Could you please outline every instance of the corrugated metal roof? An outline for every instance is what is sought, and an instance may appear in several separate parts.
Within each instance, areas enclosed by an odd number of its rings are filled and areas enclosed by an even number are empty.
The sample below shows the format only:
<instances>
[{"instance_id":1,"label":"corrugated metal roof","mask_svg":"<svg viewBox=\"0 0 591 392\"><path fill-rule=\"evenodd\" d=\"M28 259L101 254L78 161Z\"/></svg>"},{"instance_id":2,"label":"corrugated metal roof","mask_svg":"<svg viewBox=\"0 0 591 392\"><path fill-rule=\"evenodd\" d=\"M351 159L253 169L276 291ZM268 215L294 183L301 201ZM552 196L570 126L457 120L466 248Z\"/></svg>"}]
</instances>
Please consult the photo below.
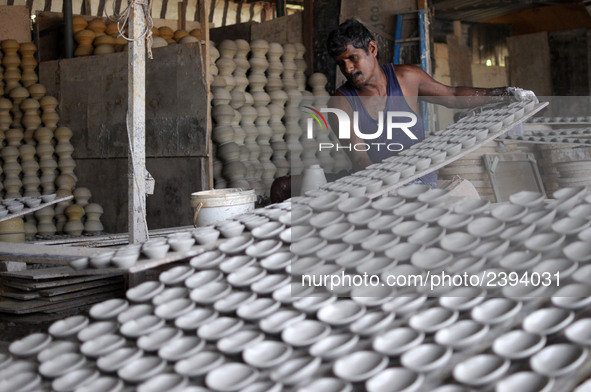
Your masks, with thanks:
<instances>
[{"instance_id":1,"label":"corrugated metal roof","mask_svg":"<svg viewBox=\"0 0 591 392\"><path fill-rule=\"evenodd\" d=\"M432 0L435 13L435 17L440 18L467 21L477 22L497 17L521 10L535 7L572 3L580 3L580 1L572 0L520 0L516 1L512 0Z\"/></svg>"}]
</instances>

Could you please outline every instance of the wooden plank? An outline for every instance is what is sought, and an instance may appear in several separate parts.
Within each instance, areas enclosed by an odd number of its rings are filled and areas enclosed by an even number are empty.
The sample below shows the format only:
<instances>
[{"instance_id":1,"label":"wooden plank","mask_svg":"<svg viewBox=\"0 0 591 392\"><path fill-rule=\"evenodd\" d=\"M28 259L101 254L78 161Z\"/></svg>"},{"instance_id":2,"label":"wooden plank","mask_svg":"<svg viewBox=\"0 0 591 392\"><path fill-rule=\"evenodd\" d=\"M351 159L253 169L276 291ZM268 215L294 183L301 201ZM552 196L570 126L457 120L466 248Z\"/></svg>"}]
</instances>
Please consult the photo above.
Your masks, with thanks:
<instances>
[{"instance_id":1,"label":"wooden plank","mask_svg":"<svg viewBox=\"0 0 591 392\"><path fill-rule=\"evenodd\" d=\"M506 86L509 84L507 71L507 67L493 66L487 66L483 64L474 64L474 62L471 66L472 77L474 86L482 87L491 88L502 86Z\"/></svg>"},{"instance_id":2,"label":"wooden plank","mask_svg":"<svg viewBox=\"0 0 591 392\"><path fill-rule=\"evenodd\" d=\"M32 207L24 208L20 211L16 213L10 213L2 218L0 218L0 222L1 222L18 217L22 216L27 215L36 211L55 204L73 199L72 195L60 198L57 198L50 202L45 203L41 203L38 207Z\"/></svg>"},{"instance_id":3,"label":"wooden plank","mask_svg":"<svg viewBox=\"0 0 591 392\"><path fill-rule=\"evenodd\" d=\"M177 29L180 30L185 30L186 28L186 8L187 4L183 2L178 2L178 14Z\"/></svg>"},{"instance_id":4,"label":"wooden plank","mask_svg":"<svg viewBox=\"0 0 591 392\"><path fill-rule=\"evenodd\" d=\"M83 283L51 288L43 289L38 292L41 296L45 297L49 297L58 296L69 293L80 292L90 289L100 287L106 287L116 285L122 285L123 281L122 277L100 280L92 281Z\"/></svg>"},{"instance_id":5,"label":"wooden plank","mask_svg":"<svg viewBox=\"0 0 591 392\"><path fill-rule=\"evenodd\" d=\"M455 36L462 42L462 30L461 21L456 20L456 21L451 22L453 23L453 31Z\"/></svg>"},{"instance_id":6,"label":"wooden plank","mask_svg":"<svg viewBox=\"0 0 591 392\"><path fill-rule=\"evenodd\" d=\"M488 179L484 180L486 181L476 181L478 180L471 181L473 180L469 181L474 185L475 188L480 189L490 189L492 192L492 188Z\"/></svg>"},{"instance_id":7,"label":"wooden plank","mask_svg":"<svg viewBox=\"0 0 591 392\"><path fill-rule=\"evenodd\" d=\"M186 252L168 252L165 258L159 259L148 259L138 260L138 262L127 270L130 273L134 273L154 268L193 257L204 252L215 248L219 242L218 240L216 243L211 244L207 246L197 246Z\"/></svg>"},{"instance_id":8,"label":"wooden plank","mask_svg":"<svg viewBox=\"0 0 591 392\"><path fill-rule=\"evenodd\" d=\"M461 159L457 161L449 164L447 167L457 167L466 166L483 165L483 163L482 159Z\"/></svg>"},{"instance_id":9,"label":"wooden plank","mask_svg":"<svg viewBox=\"0 0 591 392\"><path fill-rule=\"evenodd\" d=\"M493 133L489 133L487 137L482 141L467 149L462 151L457 155L450 157L446 157L442 162L430 166L426 169L418 172L408 178L402 179L397 183L387 186L382 187L380 190L372 194L365 195L371 199L379 197L401 187L405 184L434 171L435 171L476 151L483 145L493 140L517 125L523 122L548 105L548 102L542 102L535 105L534 109L527 113L521 118L507 125L505 125L498 131Z\"/></svg>"},{"instance_id":10,"label":"wooden plank","mask_svg":"<svg viewBox=\"0 0 591 392\"><path fill-rule=\"evenodd\" d=\"M6 287L2 289L4 290L0 295L0 296L6 298L10 298L23 301L29 300L36 299L40 297L40 294L37 292L32 292L14 291L10 291L13 289L9 288Z\"/></svg>"},{"instance_id":11,"label":"wooden plank","mask_svg":"<svg viewBox=\"0 0 591 392\"><path fill-rule=\"evenodd\" d=\"M103 254L109 251L103 249L75 247L63 247L40 245L35 245L24 243L12 243L0 242L0 260L11 261L17 261L58 264L67 265L72 261L84 257L90 257Z\"/></svg>"},{"instance_id":12,"label":"wooden plank","mask_svg":"<svg viewBox=\"0 0 591 392\"><path fill-rule=\"evenodd\" d=\"M109 299L118 298L125 298L125 293L121 290L114 290L116 291L107 292L87 297L79 300L73 301L69 301L62 304L49 304L43 308L37 311L45 313L51 313L62 312L66 310L73 309L88 308L92 305Z\"/></svg>"},{"instance_id":13,"label":"wooden plank","mask_svg":"<svg viewBox=\"0 0 591 392\"><path fill-rule=\"evenodd\" d=\"M9 278L13 278L29 280L44 280L60 278L65 278L85 276L89 274L87 270L76 271L69 267L65 266L63 267L52 267L37 269L28 269L21 271L12 271L0 272L0 277ZM110 272L109 275L116 275L116 273Z\"/></svg>"},{"instance_id":14,"label":"wooden plank","mask_svg":"<svg viewBox=\"0 0 591 392\"><path fill-rule=\"evenodd\" d=\"M211 103L212 97L210 85L211 85L209 66L210 48L210 28L209 23L210 19L208 14L211 4L211 0L198 0L199 14L199 20L201 24L201 38L202 42L201 46L202 56L202 67L204 80L206 81L206 92L207 96L206 111L206 148L205 154L208 160L208 165L206 173L208 174L206 181L202 180L202 185L207 185L207 189L213 189L214 185L213 166L212 124L211 117Z\"/></svg>"},{"instance_id":15,"label":"wooden plank","mask_svg":"<svg viewBox=\"0 0 591 392\"><path fill-rule=\"evenodd\" d=\"M489 175L485 172L480 174L462 173L458 173L448 174L442 173L442 176L450 177L459 176L462 178L472 181L483 181L487 179Z\"/></svg>"},{"instance_id":16,"label":"wooden plank","mask_svg":"<svg viewBox=\"0 0 591 392\"><path fill-rule=\"evenodd\" d=\"M8 5L5 2L4 5L0 6L0 19L2 22L0 25L0 41L8 39L16 39L19 43L26 42L30 42L31 40L30 21L29 10L26 6Z\"/></svg>"},{"instance_id":17,"label":"wooden plank","mask_svg":"<svg viewBox=\"0 0 591 392\"><path fill-rule=\"evenodd\" d=\"M67 302L71 300L94 295L112 291L121 290L123 289L123 285L121 281L117 284L110 284L110 285L94 287L67 293L59 294L48 296L43 296L38 299L41 301L53 303L62 302Z\"/></svg>"},{"instance_id":18,"label":"wooden plank","mask_svg":"<svg viewBox=\"0 0 591 392\"><path fill-rule=\"evenodd\" d=\"M128 46L128 93L127 134L129 138L128 173L128 220L129 242L134 243L146 242L148 238L146 203L146 183L145 179L146 163L146 115L146 46L143 35L146 28L146 15L143 7L133 1L130 5L131 9L129 24L129 35L132 40Z\"/></svg>"},{"instance_id":19,"label":"wooden plank","mask_svg":"<svg viewBox=\"0 0 591 392\"><path fill-rule=\"evenodd\" d=\"M96 236L79 237L75 238L67 237L48 240L42 240L33 242L36 245L74 245L86 247L102 247L118 245L124 245L128 243L128 233L120 233L118 234L112 234ZM149 232L150 238L154 238L161 237L181 231L188 231L195 228L192 226L183 226L178 227L150 230Z\"/></svg>"},{"instance_id":20,"label":"wooden plank","mask_svg":"<svg viewBox=\"0 0 591 392\"><path fill-rule=\"evenodd\" d=\"M348 0L340 0L340 20L342 23L345 19L354 18L359 20L363 23L391 36L395 36L395 30L394 15L417 10L418 0L374 0L370 1ZM329 0L322 0L322 3L339 3ZM315 1L316 5L321 2Z\"/></svg>"},{"instance_id":21,"label":"wooden plank","mask_svg":"<svg viewBox=\"0 0 591 392\"><path fill-rule=\"evenodd\" d=\"M210 28L210 40L218 44L227 39L243 39L250 40L251 34L251 29L255 22L245 22L227 26Z\"/></svg>"},{"instance_id":22,"label":"wooden plank","mask_svg":"<svg viewBox=\"0 0 591 392\"><path fill-rule=\"evenodd\" d=\"M99 280L107 278L101 276L86 276L82 277L67 279L63 279L47 281L28 281L13 279L3 281L3 285L9 287L27 291L31 291L74 284Z\"/></svg>"},{"instance_id":23,"label":"wooden plank","mask_svg":"<svg viewBox=\"0 0 591 392\"><path fill-rule=\"evenodd\" d=\"M100 302L107 299L118 297L124 290L118 289L105 292L103 292L76 300L64 302L65 303L49 303L41 300L21 301L10 300L0 301L0 312L16 314L23 314L37 312L52 312L75 308Z\"/></svg>"},{"instance_id":24,"label":"wooden plank","mask_svg":"<svg viewBox=\"0 0 591 392\"><path fill-rule=\"evenodd\" d=\"M550 141L551 138L548 138L548 141L540 140L525 140L517 139L503 138L502 140L505 142L517 143L522 144L520 143L535 144L546 144L551 145L562 144L567 146L576 147L587 147L591 146L587 143L583 143L574 141L574 139L560 138L562 139Z\"/></svg>"},{"instance_id":25,"label":"wooden plank","mask_svg":"<svg viewBox=\"0 0 591 392\"><path fill-rule=\"evenodd\" d=\"M446 43L433 43L434 50L435 66L433 78L442 83L447 85L451 84L449 62L449 57L448 48Z\"/></svg>"},{"instance_id":26,"label":"wooden plank","mask_svg":"<svg viewBox=\"0 0 591 392\"><path fill-rule=\"evenodd\" d=\"M463 44L461 40L456 35L447 35L448 53L451 84L453 86L472 86L472 78L471 71L472 55L469 48Z\"/></svg>"},{"instance_id":27,"label":"wooden plank","mask_svg":"<svg viewBox=\"0 0 591 392\"><path fill-rule=\"evenodd\" d=\"M138 272L187 259L193 257L206 251L214 248L219 241L218 242L210 244L206 246L195 246L190 250L186 252L168 252L165 258L159 259L140 258L135 265L127 269L108 268L96 269L91 269L76 271L82 276L76 279L86 278L88 280L99 279L115 275L120 275L126 272L133 273ZM77 272L72 269L69 270L73 273Z\"/></svg>"},{"instance_id":28,"label":"wooden plank","mask_svg":"<svg viewBox=\"0 0 591 392\"><path fill-rule=\"evenodd\" d=\"M509 83L514 86L518 86L525 89L534 91L539 96L552 96L551 58L548 37L548 33L538 33L508 37L507 39L510 61L508 69L509 71Z\"/></svg>"},{"instance_id":29,"label":"wooden plank","mask_svg":"<svg viewBox=\"0 0 591 392\"><path fill-rule=\"evenodd\" d=\"M293 16L285 16L260 23L256 23L251 26L251 40L264 39L271 42L277 42L282 44L288 43L288 31L289 19L293 18ZM301 41L301 37L299 40L294 42Z\"/></svg>"},{"instance_id":30,"label":"wooden plank","mask_svg":"<svg viewBox=\"0 0 591 392\"><path fill-rule=\"evenodd\" d=\"M448 166L440 169L439 172L445 175L456 174L460 175L465 174L471 174L486 173L486 169L485 169L484 165L473 165L471 166Z\"/></svg>"},{"instance_id":31,"label":"wooden plank","mask_svg":"<svg viewBox=\"0 0 591 392\"><path fill-rule=\"evenodd\" d=\"M288 16L287 21L286 32L287 42L292 43L304 43L303 30L303 12L299 12Z\"/></svg>"}]
</instances>

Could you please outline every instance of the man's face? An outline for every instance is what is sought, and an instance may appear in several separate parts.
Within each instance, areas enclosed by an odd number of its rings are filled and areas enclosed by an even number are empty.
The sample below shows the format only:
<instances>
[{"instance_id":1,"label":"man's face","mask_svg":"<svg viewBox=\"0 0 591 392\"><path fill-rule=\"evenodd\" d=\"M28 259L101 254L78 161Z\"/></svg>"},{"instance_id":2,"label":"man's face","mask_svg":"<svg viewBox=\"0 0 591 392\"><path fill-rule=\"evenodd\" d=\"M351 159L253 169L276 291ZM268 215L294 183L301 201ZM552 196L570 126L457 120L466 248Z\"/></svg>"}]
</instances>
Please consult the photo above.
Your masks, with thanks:
<instances>
[{"instance_id":1,"label":"man's face","mask_svg":"<svg viewBox=\"0 0 591 392\"><path fill-rule=\"evenodd\" d=\"M349 44L342 53L335 57L335 59L342 73L353 86L358 89L364 86L368 80L371 72L374 68L377 50L377 48L374 41L371 41L367 51L362 48L356 48Z\"/></svg>"}]
</instances>

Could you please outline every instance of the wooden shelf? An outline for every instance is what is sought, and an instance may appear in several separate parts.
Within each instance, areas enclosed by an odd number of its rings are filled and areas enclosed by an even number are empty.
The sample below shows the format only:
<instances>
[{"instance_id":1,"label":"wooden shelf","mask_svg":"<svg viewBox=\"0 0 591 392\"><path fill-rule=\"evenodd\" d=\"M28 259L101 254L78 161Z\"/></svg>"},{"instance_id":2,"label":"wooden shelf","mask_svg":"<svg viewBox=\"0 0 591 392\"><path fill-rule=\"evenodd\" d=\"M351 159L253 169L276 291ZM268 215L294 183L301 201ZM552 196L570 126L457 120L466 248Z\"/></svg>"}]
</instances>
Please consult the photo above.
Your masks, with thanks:
<instances>
[{"instance_id":1,"label":"wooden shelf","mask_svg":"<svg viewBox=\"0 0 591 392\"><path fill-rule=\"evenodd\" d=\"M36 207L32 207L26 208L16 213L10 213L4 217L0 218L0 222L12 219L17 217L24 216L36 211L55 204L65 201L71 200L73 197L72 195L64 197L55 199L49 202L43 203Z\"/></svg>"}]
</instances>

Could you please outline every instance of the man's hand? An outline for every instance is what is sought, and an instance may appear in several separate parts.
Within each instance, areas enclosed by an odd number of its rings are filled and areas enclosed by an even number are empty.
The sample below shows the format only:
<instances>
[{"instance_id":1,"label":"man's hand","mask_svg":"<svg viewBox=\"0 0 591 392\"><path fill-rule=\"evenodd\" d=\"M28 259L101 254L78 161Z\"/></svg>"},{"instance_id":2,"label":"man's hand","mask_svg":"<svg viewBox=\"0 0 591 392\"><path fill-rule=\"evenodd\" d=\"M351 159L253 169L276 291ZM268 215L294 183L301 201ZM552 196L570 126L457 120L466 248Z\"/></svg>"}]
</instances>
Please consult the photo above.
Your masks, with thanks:
<instances>
[{"instance_id":1,"label":"man's hand","mask_svg":"<svg viewBox=\"0 0 591 392\"><path fill-rule=\"evenodd\" d=\"M530 90L526 90L516 87L507 87L507 91L509 95L514 97L519 101L530 101L532 100L539 104L539 101L534 92Z\"/></svg>"}]
</instances>

